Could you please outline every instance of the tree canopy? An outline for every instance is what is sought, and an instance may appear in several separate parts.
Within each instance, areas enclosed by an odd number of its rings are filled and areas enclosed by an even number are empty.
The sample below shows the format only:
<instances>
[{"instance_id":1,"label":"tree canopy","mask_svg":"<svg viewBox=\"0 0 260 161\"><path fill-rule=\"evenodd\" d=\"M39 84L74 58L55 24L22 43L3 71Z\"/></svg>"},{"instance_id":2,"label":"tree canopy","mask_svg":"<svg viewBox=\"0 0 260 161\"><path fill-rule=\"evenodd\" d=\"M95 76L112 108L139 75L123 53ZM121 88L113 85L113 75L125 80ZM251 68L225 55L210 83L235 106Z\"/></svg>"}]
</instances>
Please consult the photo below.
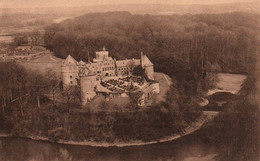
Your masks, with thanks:
<instances>
[{"instance_id":1,"label":"tree canopy","mask_svg":"<svg viewBox=\"0 0 260 161\"><path fill-rule=\"evenodd\" d=\"M109 12L105 13L95 13L83 15L72 20L67 20L59 24L55 24L47 27L45 34L45 43L48 48L54 51L56 56L63 58L70 54L78 60L88 60L87 50L90 52L90 57L93 58L95 51L99 50L105 45L112 56L118 59L127 58L139 58L142 50L152 61L155 65L155 70L164 72L171 75L194 67L194 62L197 68L202 68L209 71L212 69L205 69L212 64L218 64L222 71L231 72L247 72L254 61L254 55L256 51L257 41L256 36L260 27L257 21L260 15L241 13L211 14L185 15L157 16L147 15L133 15L127 12Z\"/></svg>"}]
</instances>

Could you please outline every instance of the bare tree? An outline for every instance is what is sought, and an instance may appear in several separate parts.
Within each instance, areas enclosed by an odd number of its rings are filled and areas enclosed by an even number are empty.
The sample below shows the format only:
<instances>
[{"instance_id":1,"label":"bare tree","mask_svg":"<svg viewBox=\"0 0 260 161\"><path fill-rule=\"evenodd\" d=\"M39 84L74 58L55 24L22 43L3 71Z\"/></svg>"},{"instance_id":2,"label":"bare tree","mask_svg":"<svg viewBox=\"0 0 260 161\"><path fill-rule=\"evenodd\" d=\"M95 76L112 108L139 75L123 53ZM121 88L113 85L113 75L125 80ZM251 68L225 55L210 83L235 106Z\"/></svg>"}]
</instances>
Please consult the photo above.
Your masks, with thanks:
<instances>
[{"instance_id":1,"label":"bare tree","mask_svg":"<svg viewBox=\"0 0 260 161\"><path fill-rule=\"evenodd\" d=\"M28 36L27 38L26 34L21 33L14 36L14 41L17 46L19 46L23 44L28 43Z\"/></svg>"},{"instance_id":2,"label":"bare tree","mask_svg":"<svg viewBox=\"0 0 260 161\"><path fill-rule=\"evenodd\" d=\"M52 95L53 103L55 103L55 95L58 91L59 87L59 82L55 72L51 69L47 69L45 75L45 76L47 80L47 84L48 88L50 91Z\"/></svg>"}]
</instances>

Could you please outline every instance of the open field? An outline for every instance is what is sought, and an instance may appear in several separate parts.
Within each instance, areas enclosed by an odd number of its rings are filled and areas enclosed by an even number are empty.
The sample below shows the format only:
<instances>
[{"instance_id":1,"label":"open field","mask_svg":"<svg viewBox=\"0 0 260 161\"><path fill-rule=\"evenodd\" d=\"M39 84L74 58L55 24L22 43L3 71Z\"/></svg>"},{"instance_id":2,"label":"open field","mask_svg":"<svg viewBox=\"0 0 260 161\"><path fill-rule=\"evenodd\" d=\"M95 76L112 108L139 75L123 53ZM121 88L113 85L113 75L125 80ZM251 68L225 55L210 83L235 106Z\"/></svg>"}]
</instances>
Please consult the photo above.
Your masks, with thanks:
<instances>
[{"instance_id":1,"label":"open field","mask_svg":"<svg viewBox=\"0 0 260 161\"><path fill-rule=\"evenodd\" d=\"M165 100L164 96L165 97L167 93L170 88L171 83L172 85L171 78L169 76L163 73L154 72L154 77L157 82L159 82L160 92L157 96L156 94L156 101L158 102L163 101Z\"/></svg>"},{"instance_id":2,"label":"open field","mask_svg":"<svg viewBox=\"0 0 260 161\"><path fill-rule=\"evenodd\" d=\"M219 73L218 74L218 79L215 90L214 88L208 91L208 95L211 95L217 92L231 92L229 93L237 94L238 93L240 89L242 84L246 78L246 75L237 74Z\"/></svg>"},{"instance_id":3,"label":"open field","mask_svg":"<svg viewBox=\"0 0 260 161\"><path fill-rule=\"evenodd\" d=\"M20 64L26 68L26 69L31 70L37 72L41 74L44 74L48 68L52 69L57 75L58 78L60 78L61 70L61 66L63 59L58 58L54 56L51 54L47 54L38 58L30 60L31 61L23 62L18 63Z\"/></svg>"}]
</instances>

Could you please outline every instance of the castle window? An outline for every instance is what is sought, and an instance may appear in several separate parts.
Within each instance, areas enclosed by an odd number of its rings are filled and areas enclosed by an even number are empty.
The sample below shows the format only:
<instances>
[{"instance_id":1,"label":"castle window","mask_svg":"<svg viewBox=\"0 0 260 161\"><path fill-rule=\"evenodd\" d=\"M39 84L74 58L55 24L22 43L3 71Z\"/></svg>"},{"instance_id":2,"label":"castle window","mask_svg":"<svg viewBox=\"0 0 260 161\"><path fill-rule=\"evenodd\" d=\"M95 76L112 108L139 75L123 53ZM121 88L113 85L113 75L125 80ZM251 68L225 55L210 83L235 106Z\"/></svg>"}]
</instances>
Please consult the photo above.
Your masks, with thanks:
<instances>
[{"instance_id":1,"label":"castle window","mask_svg":"<svg viewBox=\"0 0 260 161\"><path fill-rule=\"evenodd\" d=\"M70 76L70 79L72 79L72 76Z\"/></svg>"},{"instance_id":2,"label":"castle window","mask_svg":"<svg viewBox=\"0 0 260 161\"><path fill-rule=\"evenodd\" d=\"M71 82L70 80L70 84L73 84L72 80Z\"/></svg>"}]
</instances>

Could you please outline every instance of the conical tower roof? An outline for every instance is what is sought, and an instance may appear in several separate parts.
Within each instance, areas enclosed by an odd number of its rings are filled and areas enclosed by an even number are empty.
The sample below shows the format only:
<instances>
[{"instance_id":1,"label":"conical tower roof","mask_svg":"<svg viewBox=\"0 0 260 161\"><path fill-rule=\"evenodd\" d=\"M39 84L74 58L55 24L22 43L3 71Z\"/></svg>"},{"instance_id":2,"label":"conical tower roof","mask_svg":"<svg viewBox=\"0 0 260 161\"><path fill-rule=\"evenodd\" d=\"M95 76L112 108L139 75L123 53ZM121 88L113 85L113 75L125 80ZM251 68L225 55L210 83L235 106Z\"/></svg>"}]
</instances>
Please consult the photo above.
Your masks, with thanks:
<instances>
[{"instance_id":1,"label":"conical tower roof","mask_svg":"<svg viewBox=\"0 0 260 161\"><path fill-rule=\"evenodd\" d=\"M144 55L142 51L141 54L141 65L142 67L149 66L153 66L153 64L145 54Z\"/></svg>"},{"instance_id":2,"label":"conical tower roof","mask_svg":"<svg viewBox=\"0 0 260 161\"><path fill-rule=\"evenodd\" d=\"M77 61L70 55L69 54L63 63L63 65L77 65Z\"/></svg>"}]
</instances>

